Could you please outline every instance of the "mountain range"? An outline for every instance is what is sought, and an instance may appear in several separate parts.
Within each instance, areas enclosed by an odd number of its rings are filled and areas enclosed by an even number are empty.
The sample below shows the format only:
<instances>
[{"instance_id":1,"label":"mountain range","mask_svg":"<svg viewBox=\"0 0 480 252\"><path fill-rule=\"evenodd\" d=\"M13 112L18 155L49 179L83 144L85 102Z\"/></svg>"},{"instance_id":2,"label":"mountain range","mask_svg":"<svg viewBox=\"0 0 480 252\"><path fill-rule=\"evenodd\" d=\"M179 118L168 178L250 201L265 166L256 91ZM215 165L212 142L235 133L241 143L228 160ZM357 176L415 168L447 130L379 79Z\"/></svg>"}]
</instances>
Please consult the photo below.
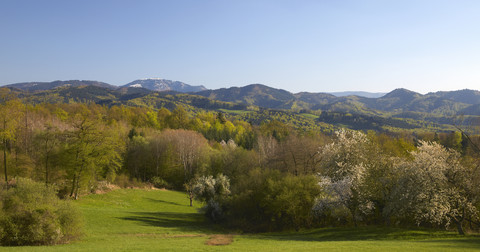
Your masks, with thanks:
<instances>
[{"instance_id":1,"label":"mountain range","mask_svg":"<svg viewBox=\"0 0 480 252\"><path fill-rule=\"evenodd\" d=\"M480 111L476 109L480 103L480 92L473 90L464 90L445 92L437 92L424 95L404 89L397 89L378 98L370 98L354 95L338 97L331 94L323 93L311 93L305 92L294 94L284 90L272 88L261 84L254 84L239 88L235 87L201 91L195 94L222 101L240 103L262 107L276 109L288 109L299 110L303 109L341 112L348 113L360 113L377 115L381 112L395 113L414 112L428 113L441 115L452 116L460 113L465 115L480 115Z\"/></svg>"},{"instance_id":2,"label":"mountain range","mask_svg":"<svg viewBox=\"0 0 480 252\"><path fill-rule=\"evenodd\" d=\"M14 88L32 92L36 91L49 90L54 89L59 87L70 86L74 87L83 86L95 86L102 87L110 89L115 89L127 87L139 88L143 88L154 91L173 91L185 93L202 91L207 89L203 86L193 86L179 81L175 81L158 78L148 78L146 79L141 79L133 81L127 84L121 86L117 86L102 82L86 80L71 80L63 81L59 80L51 82L28 82L5 85L5 87Z\"/></svg>"},{"instance_id":3,"label":"mountain range","mask_svg":"<svg viewBox=\"0 0 480 252\"><path fill-rule=\"evenodd\" d=\"M97 81L75 80L67 81L17 83L5 86L21 93L26 90L34 97L51 97L53 102L88 101L109 105L121 104L153 107L158 108L163 106L172 109L179 105L193 109L222 110L228 113L228 110L257 111L265 109L293 114L309 114L318 119L334 124L347 124L354 128L361 122L364 128L379 128L378 124L390 124L396 127L408 128L405 123L414 120L416 127L424 122L448 125L455 124L458 117L470 119L480 118L480 91L464 89L466 90L434 92L423 95L406 89L397 89L378 97L367 97L368 93L355 92L338 94L301 92L294 93L260 84L253 84L242 87L234 87L209 90L202 86L192 86L182 82L160 79L144 79L134 81L120 87ZM258 121L265 120L260 118L254 119Z\"/></svg>"},{"instance_id":4,"label":"mountain range","mask_svg":"<svg viewBox=\"0 0 480 252\"><path fill-rule=\"evenodd\" d=\"M111 89L117 89L118 87L107 83L95 81L85 80L70 80L66 81L56 80L58 81L46 82L29 82L19 83L4 85L4 87L18 89L31 92L49 90L54 89L60 87L73 86L71 87L86 86L96 86Z\"/></svg>"}]
</instances>

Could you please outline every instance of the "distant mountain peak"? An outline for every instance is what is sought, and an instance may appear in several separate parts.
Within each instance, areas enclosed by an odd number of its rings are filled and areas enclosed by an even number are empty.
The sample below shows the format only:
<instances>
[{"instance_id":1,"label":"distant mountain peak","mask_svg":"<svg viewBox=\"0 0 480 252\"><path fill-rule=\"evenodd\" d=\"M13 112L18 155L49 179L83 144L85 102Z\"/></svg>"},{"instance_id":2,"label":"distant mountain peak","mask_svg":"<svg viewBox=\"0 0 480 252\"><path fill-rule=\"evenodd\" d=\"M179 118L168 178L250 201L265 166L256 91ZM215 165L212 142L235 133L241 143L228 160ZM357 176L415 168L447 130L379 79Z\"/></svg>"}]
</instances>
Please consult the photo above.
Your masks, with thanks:
<instances>
[{"instance_id":1,"label":"distant mountain peak","mask_svg":"<svg viewBox=\"0 0 480 252\"><path fill-rule=\"evenodd\" d=\"M281 108L287 101L292 101L296 98L291 93L285 90L273 88L262 84L251 84L241 87L237 87L223 88L215 90L210 90L202 91L195 94L216 100L239 103L250 105L254 105L262 107L273 108Z\"/></svg>"},{"instance_id":2,"label":"distant mountain peak","mask_svg":"<svg viewBox=\"0 0 480 252\"><path fill-rule=\"evenodd\" d=\"M204 86L193 86L179 81L175 81L159 78L146 78L142 79L136 80L127 84L121 87L127 87L144 88L149 90L158 91L173 91L186 93L191 92L197 92L207 90Z\"/></svg>"},{"instance_id":3,"label":"distant mountain peak","mask_svg":"<svg viewBox=\"0 0 480 252\"><path fill-rule=\"evenodd\" d=\"M479 104L480 102L480 91L468 89L461 89L463 90L449 91L441 91L428 93L427 96L433 96L451 100L456 101L460 101L467 104Z\"/></svg>"},{"instance_id":4,"label":"distant mountain peak","mask_svg":"<svg viewBox=\"0 0 480 252\"><path fill-rule=\"evenodd\" d=\"M384 96L386 93L377 92L373 93L375 92L356 91L346 91L342 92L327 92L337 97L352 96L356 96L370 98L378 98Z\"/></svg>"},{"instance_id":5,"label":"distant mountain peak","mask_svg":"<svg viewBox=\"0 0 480 252\"><path fill-rule=\"evenodd\" d=\"M401 99L408 98L414 98L422 96L422 95L413 91L403 88L398 88L388 93L381 98L403 98Z\"/></svg>"}]
</instances>

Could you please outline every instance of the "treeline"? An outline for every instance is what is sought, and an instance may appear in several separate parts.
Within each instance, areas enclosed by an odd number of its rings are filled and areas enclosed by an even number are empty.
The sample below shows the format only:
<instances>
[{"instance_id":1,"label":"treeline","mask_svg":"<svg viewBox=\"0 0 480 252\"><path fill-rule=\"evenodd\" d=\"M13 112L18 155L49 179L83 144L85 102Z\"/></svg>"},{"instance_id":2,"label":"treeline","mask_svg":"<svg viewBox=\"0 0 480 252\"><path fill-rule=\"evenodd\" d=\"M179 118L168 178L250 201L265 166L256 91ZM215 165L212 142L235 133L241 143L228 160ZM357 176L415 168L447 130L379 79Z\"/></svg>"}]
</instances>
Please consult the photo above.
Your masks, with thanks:
<instances>
[{"instance_id":1,"label":"treeline","mask_svg":"<svg viewBox=\"0 0 480 252\"><path fill-rule=\"evenodd\" d=\"M459 132L385 135L373 132L365 133L345 130L323 133L318 130L296 130L296 125L264 117L258 126L242 120L230 120L223 113L203 111L192 114L180 107L174 109L100 105L93 103L30 104L22 101L6 89L0 89L0 135L4 181L22 177L29 178L59 188L59 196L76 198L111 183L126 187L147 183L160 187L186 191L190 197L205 201L204 211L208 217L217 222L247 231L258 231L305 228L319 226L356 225L420 225L434 227L444 227L454 223L461 234L465 226L471 230L478 230L479 191L478 138L464 135Z\"/></svg>"},{"instance_id":2,"label":"treeline","mask_svg":"<svg viewBox=\"0 0 480 252\"><path fill-rule=\"evenodd\" d=\"M256 136L251 125L241 121L229 121L220 113L199 113L193 118L181 107L170 111L164 108L157 110L140 107L113 106L109 107L91 103L54 104L42 103L35 105L24 103L7 89L2 89L0 109L0 135L2 146L3 177L6 181L14 177L29 177L59 186L64 195L77 198L81 192L94 191L98 181L115 181L116 176L120 174L146 182L150 181L153 175L160 175L158 167L178 167L174 161L183 162L188 161L171 158L160 160L158 156L154 157L157 161L153 162L145 154L151 154L155 143L159 149L161 139L170 139L166 135L179 136L168 143L168 151L184 147L177 144L182 141L188 143L192 134L201 138L206 147L208 140L218 142L231 140L246 149L252 149ZM180 129L176 130L161 132L165 129ZM179 182L172 181L176 185L183 185ZM132 165L131 157L136 161ZM179 181L184 181L183 175Z\"/></svg>"},{"instance_id":3,"label":"treeline","mask_svg":"<svg viewBox=\"0 0 480 252\"><path fill-rule=\"evenodd\" d=\"M478 158L468 155L462 155L453 148L446 148L438 143L420 140L411 142L401 138L394 138L373 133L366 134L354 131L340 130L330 139L317 139L310 137L289 136L281 141L260 138L258 151L260 163L257 167L239 174L228 173L229 183L221 182L223 174L197 179L192 187L193 194L206 203L205 212L212 220L250 231L269 231L290 228L296 229L322 226L363 225L418 225L439 228L454 226L463 235L466 222L468 229L479 231L479 197L480 193L478 183L480 174Z\"/></svg>"}]
</instances>

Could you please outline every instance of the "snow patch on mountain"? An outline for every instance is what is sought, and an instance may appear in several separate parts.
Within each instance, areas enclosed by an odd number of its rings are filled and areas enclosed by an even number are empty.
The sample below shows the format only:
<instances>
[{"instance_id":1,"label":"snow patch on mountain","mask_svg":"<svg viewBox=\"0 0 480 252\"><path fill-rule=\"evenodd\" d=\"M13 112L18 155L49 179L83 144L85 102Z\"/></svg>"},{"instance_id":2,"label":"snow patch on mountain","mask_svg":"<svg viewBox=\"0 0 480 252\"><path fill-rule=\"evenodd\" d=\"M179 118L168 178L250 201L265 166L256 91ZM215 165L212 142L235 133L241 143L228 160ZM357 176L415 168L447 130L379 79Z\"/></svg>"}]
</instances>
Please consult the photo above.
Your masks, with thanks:
<instances>
[{"instance_id":1,"label":"snow patch on mountain","mask_svg":"<svg viewBox=\"0 0 480 252\"><path fill-rule=\"evenodd\" d=\"M149 78L143 79L136 80L127 84L121 87L143 87L143 88L155 91L173 91L186 93L193 92L197 92L207 90L204 86L193 86L182 82L169 80L158 78Z\"/></svg>"}]
</instances>

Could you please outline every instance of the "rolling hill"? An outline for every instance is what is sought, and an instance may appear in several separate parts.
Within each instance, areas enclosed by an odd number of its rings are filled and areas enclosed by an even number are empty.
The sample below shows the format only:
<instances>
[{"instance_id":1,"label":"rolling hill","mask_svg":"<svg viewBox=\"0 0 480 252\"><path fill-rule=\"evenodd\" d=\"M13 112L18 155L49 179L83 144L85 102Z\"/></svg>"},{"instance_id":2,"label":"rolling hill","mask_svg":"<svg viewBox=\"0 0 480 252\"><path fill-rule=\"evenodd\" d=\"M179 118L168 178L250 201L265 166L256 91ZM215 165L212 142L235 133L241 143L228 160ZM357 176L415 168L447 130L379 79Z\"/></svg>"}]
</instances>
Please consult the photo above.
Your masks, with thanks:
<instances>
[{"instance_id":1,"label":"rolling hill","mask_svg":"<svg viewBox=\"0 0 480 252\"><path fill-rule=\"evenodd\" d=\"M133 81L120 87L103 82L96 81L82 80L74 80L46 82L33 82L17 83L6 85L5 87L18 89L31 92L50 90L56 88L70 86L74 87L83 86L94 86L101 87L114 90L120 88L143 88L152 91L172 91L185 93L192 92L196 92L206 90L205 86L194 86L178 81L167 80L158 78L151 78L147 79L142 79Z\"/></svg>"},{"instance_id":2,"label":"rolling hill","mask_svg":"<svg viewBox=\"0 0 480 252\"><path fill-rule=\"evenodd\" d=\"M195 93L213 99L229 102L242 103L249 105L255 105L261 107L275 109L292 109L297 108L311 110L323 110L355 113L382 114L378 112L393 113L401 113L411 111L441 115L451 116L456 114L470 106L469 113L475 115L475 106L470 105L480 104L480 92L473 90L464 90L448 92L441 92L431 93L424 95L405 89L397 89L378 98L370 98L358 96L347 96L337 97L331 94L323 93L311 93L305 92L293 94L285 90L272 88L261 84L254 84L243 87L224 88L213 90L208 90Z\"/></svg>"},{"instance_id":3,"label":"rolling hill","mask_svg":"<svg viewBox=\"0 0 480 252\"><path fill-rule=\"evenodd\" d=\"M205 89L201 87L194 87L184 83L159 79L146 79L132 82L126 85L119 87L96 81L58 81L47 83L38 82L22 83L5 86L17 92L21 97L30 96L29 101L36 102L68 103L75 102L93 102L109 106L115 105L142 106L156 109L163 107L171 109L181 105L189 111L204 110L221 111L242 120L258 124L270 120L279 120L300 128L327 128L331 125L356 129L389 130L397 128L413 130L427 127L431 130L451 130L454 124L459 124L461 119L471 123L480 117L480 91L464 90L429 93L424 95L405 89L397 89L378 98L370 98L354 95L338 97L327 93L313 93L305 92L293 94L285 90L273 88L260 84L254 84L241 87L224 88L213 90L204 90L193 93L183 93L196 88ZM159 89L164 91L155 91L151 89Z\"/></svg>"},{"instance_id":4,"label":"rolling hill","mask_svg":"<svg viewBox=\"0 0 480 252\"><path fill-rule=\"evenodd\" d=\"M285 90L272 88L261 84L253 84L242 87L238 87L224 88L213 90L207 90L198 92L195 94L207 97L211 99L223 101L239 103L243 103L249 105L254 105L267 108L284 108L286 103L290 101L295 100L295 96L291 93Z\"/></svg>"},{"instance_id":5,"label":"rolling hill","mask_svg":"<svg viewBox=\"0 0 480 252\"><path fill-rule=\"evenodd\" d=\"M110 89L115 89L118 87L107 83L97 81L85 80L70 80L64 81L58 80L51 82L32 82L16 83L3 86L9 88L14 88L22 90L31 92L49 90L61 87L65 87L69 86L73 87L84 86L95 86Z\"/></svg>"}]
</instances>

